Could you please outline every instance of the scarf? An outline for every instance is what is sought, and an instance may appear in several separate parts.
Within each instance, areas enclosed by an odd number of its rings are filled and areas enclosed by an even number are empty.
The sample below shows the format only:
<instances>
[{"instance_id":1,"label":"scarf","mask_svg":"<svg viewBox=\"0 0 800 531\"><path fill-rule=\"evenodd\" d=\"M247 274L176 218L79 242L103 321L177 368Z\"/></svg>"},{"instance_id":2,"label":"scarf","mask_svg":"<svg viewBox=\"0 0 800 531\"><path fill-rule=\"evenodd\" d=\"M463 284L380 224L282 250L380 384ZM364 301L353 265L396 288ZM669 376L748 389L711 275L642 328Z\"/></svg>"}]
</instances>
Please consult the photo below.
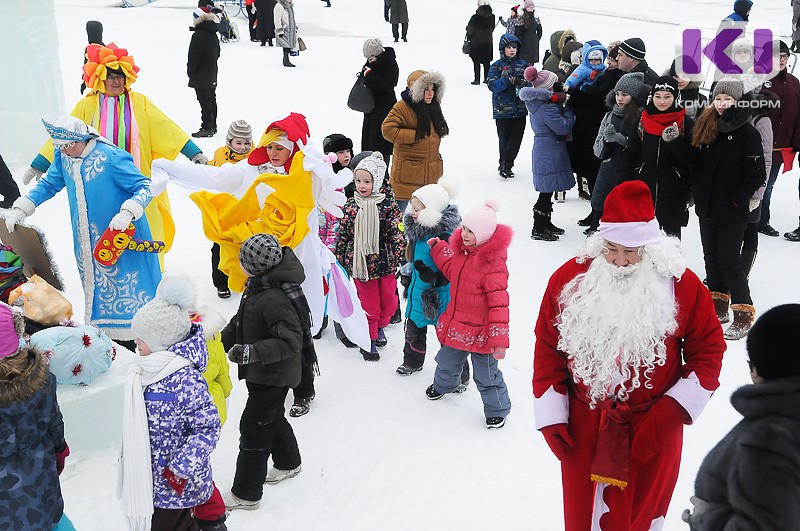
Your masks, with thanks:
<instances>
[{"instance_id":1,"label":"scarf","mask_svg":"<svg viewBox=\"0 0 800 531\"><path fill-rule=\"evenodd\" d=\"M101 136L105 137L112 144L132 154L136 167L140 166L139 143L139 133L132 107L130 94L126 92L117 97L112 97L101 93L99 97L100 105L100 116L97 128Z\"/></svg>"},{"instance_id":2,"label":"scarf","mask_svg":"<svg viewBox=\"0 0 800 531\"><path fill-rule=\"evenodd\" d=\"M644 131L652 135L660 137L664 129L676 122L680 130L683 130L683 126L686 109L680 109L675 111L658 114L651 114L646 110L642 111L641 119Z\"/></svg>"},{"instance_id":3,"label":"scarf","mask_svg":"<svg viewBox=\"0 0 800 531\"><path fill-rule=\"evenodd\" d=\"M123 430L120 461L118 471L118 496L121 500L129 531L149 531L153 512L153 482L151 462L151 449L149 436L147 412L144 399L144 388L163 379L184 367L193 365L189 360L172 352L162 351L139 357L132 362L124 393Z\"/></svg>"},{"instance_id":4,"label":"scarf","mask_svg":"<svg viewBox=\"0 0 800 531\"><path fill-rule=\"evenodd\" d=\"M311 311L304 293L300 284L292 282L282 282L271 279L267 275L262 275L257 277L251 277L248 281L247 290L251 292L260 291L269 287L280 288L292 304L300 319L303 332L302 361L304 366L309 367L318 375L320 375L317 356L315 350L313 338L311 334Z\"/></svg>"},{"instance_id":5,"label":"scarf","mask_svg":"<svg viewBox=\"0 0 800 531\"><path fill-rule=\"evenodd\" d=\"M379 253L380 229L380 223L378 206L385 198L385 194L373 194L368 197L363 197L356 191L354 197L358 210L355 219L354 227L353 278L364 281L370 280L366 257L370 254L375 254Z\"/></svg>"}]
</instances>

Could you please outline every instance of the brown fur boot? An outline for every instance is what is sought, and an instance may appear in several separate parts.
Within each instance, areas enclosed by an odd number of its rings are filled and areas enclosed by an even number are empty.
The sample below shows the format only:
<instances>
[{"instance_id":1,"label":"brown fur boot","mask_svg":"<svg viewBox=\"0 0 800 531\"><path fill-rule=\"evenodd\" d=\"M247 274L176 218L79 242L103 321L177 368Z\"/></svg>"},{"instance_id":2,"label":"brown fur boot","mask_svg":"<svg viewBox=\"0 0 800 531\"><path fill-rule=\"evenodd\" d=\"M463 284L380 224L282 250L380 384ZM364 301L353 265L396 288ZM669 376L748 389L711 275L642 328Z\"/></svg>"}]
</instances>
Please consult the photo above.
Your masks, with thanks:
<instances>
[{"instance_id":1,"label":"brown fur boot","mask_svg":"<svg viewBox=\"0 0 800 531\"><path fill-rule=\"evenodd\" d=\"M729 316L730 296L729 294L718 292L711 292L716 314L721 324L729 323L730 319Z\"/></svg>"},{"instance_id":2,"label":"brown fur boot","mask_svg":"<svg viewBox=\"0 0 800 531\"><path fill-rule=\"evenodd\" d=\"M734 304L730 306L734 316L734 321L724 333L724 338L728 340L739 340L746 336L753 323L755 314L755 310L754 306L746 304Z\"/></svg>"}]
</instances>

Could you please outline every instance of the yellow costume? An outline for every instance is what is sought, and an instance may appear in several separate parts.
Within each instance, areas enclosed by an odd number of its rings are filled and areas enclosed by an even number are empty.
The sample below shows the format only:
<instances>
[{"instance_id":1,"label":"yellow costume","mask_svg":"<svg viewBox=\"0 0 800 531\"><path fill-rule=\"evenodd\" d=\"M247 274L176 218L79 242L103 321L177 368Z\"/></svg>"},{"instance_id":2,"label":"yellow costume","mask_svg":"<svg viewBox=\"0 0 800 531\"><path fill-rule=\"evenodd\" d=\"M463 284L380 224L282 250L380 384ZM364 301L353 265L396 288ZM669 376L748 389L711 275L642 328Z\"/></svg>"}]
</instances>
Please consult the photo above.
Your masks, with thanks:
<instances>
[{"instance_id":1,"label":"yellow costume","mask_svg":"<svg viewBox=\"0 0 800 531\"><path fill-rule=\"evenodd\" d=\"M234 164L247 158L252 150L252 148L246 153L242 154L234 152L229 146L225 145L218 148L215 152L213 158L209 160L207 164L213 166L221 166L226 163Z\"/></svg>"}]
</instances>

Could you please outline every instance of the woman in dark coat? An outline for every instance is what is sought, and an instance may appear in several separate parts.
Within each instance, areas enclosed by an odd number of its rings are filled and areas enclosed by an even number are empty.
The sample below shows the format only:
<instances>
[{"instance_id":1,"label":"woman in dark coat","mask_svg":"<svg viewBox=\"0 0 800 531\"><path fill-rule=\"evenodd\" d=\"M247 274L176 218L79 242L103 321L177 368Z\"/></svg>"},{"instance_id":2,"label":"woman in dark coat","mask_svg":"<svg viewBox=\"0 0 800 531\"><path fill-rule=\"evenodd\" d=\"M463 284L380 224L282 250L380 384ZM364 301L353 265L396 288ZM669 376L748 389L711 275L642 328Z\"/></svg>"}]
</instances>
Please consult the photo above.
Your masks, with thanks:
<instances>
[{"instance_id":1,"label":"woman in dark coat","mask_svg":"<svg viewBox=\"0 0 800 531\"><path fill-rule=\"evenodd\" d=\"M366 61L362 69L364 76L364 85L371 90L375 101L375 108L369 113L365 113L362 126L361 151L380 151L388 166L393 147L392 143L383 138L381 130L382 124L397 100L394 90L398 83L399 75L399 70L394 49L390 47L383 48L380 39L369 39L364 43L363 50Z\"/></svg>"},{"instance_id":2,"label":"woman in dark coat","mask_svg":"<svg viewBox=\"0 0 800 531\"><path fill-rule=\"evenodd\" d=\"M398 42L400 36L402 35L402 41L407 42L407 34L409 21L408 14L408 10L406 0L390 0L390 22L392 26L392 31L394 39L394 42ZM399 27L402 27L402 34L399 31Z\"/></svg>"},{"instance_id":3,"label":"woman in dark coat","mask_svg":"<svg viewBox=\"0 0 800 531\"><path fill-rule=\"evenodd\" d=\"M684 511L683 518L693 531L713 531L725 529L793 530L800 529L800 480L800 448L797 443L800 438L800 357L796 348L800 340L800 304L786 304L772 309L763 314L750 331L747 342L752 384L738 388L731 397L731 404L744 417L708 454L700 467L695 482L695 495L691 499L695 509Z\"/></svg>"},{"instance_id":4,"label":"woman in dark coat","mask_svg":"<svg viewBox=\"0 0 800 531\"><path fill-rule=\"evenodd\" d=\"M731 78L723 78L716 85L712 94L713 105L702 112L696 123L692 144L700 149L693 188L705 263L707 284L714 300L717 315L721 322L728 322L728 304L734 315L734 322L725 332L725 339L738 340L746 335L752 323L755 312L746 275L741 260L741 250L750 212L750 204L754 194L766 181L764 156L760 135L750 121L751 109L735 104L750 95L743 95L742 81Z\"/></svg>"},{"instance_id":5,"label":"woman in dark coat","mask_svg":"<svg viewBox=\"0 0 800 531\"><path fill-rule=\"evenodd\" d=\"M204 12L201 16L194 18L194 32L191 38L188 51L187 72L189 79L188 85L195 89L197 99L201 108L201 129L192 135L196 137L209 137L216 133L217 127L217 109L216 92L218 68L218 59L220 55L220 46L217 34L217 23L219 19L216 14Z\"/></svg>"},{"instance_id":6,"label":"woman in dark coat","mask_svg":"<svg viewBox=\"0 0 800 531\"><path fill-rule=\"evenodd\" d=\"M689 176L693 122L686 114L685 109L679 107L677 82L669 76L661 76L654 85L645 105L637 130L629 136L619 168L620 182L628 180L642 180L649 186L655 203L657 219L661 228L669 235L680 238L681 228L688 224L689 214L688 210L691 184Z\"/></svg>"},{"instance_id":7,"label":"woman in dark coat","mask_svg":"<svg viewBox=\"0 0 800 531\"><path fill-rule=\"evenodd\" d=\"M473 85L478 85L488 77L489 68L493 53L493 40L492 36L495 25L495 17L490 6L488 4L488 0L479 0L477 9L474 15L470 19L466 28L466 37L470 44L470 51L469 56L473 63L474 73L474 78ZM480 77L480 68L483 64L483 78Z\"/></svg>"},{"instance_id":8,"label":"woman in dark coat","mask_svg":"<svg viewBox=\"0 0 800 531\"><path fill-rule=\"evenodd\" d=\"M519 12L519 21L515 29L515 35L521 40L521 46L519 54L521 58L531 65L539 62L539 45L542 34L542 26L540 20L534 13L534 6L533 1L529 0L523 3L522 9Z\"/></svg>"},{"instance_id":9,"label":"woman in dark coat","mask_svg":"<svg viewBox=\"0 0 800 531\"><path fill-rule=\"evenodd\" d=\"M256 12L256 32L258 40L260 40L262 46L266 46L267 42L272 47L275 36L274 11L277 0L255 0Z\"/></svg>"}]
</instances>

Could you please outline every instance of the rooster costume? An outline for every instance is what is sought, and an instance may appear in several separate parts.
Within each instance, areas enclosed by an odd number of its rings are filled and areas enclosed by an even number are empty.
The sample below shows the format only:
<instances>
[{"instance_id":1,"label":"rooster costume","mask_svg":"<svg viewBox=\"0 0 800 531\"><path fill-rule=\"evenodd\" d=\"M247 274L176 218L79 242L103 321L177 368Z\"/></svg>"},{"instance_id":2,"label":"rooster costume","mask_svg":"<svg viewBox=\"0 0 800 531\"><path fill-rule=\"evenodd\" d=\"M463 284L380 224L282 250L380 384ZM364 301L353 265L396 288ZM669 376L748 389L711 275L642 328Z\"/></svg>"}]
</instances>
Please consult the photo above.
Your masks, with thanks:
<instances>
[{"instance_id":1,"label":"rooster costume","mask_svg":"<svg viewBox=\"0 0 800 531\"><path fill-rule=\"evenodd\" d=\"M642 531L662 528L680 467L683 425L696 420L717 386L725 344L709 291L692 271L686 269L676 239L665 237L659 229L649 190L641 181L628 181L618 186L608 195L599 233L588 239L579 256L562 265L549 280L536 325L533 384L536 425L561 463L566 531ZM600 255L615 252L639 256L623 267Z\"/></svg>"}]
</instances>

